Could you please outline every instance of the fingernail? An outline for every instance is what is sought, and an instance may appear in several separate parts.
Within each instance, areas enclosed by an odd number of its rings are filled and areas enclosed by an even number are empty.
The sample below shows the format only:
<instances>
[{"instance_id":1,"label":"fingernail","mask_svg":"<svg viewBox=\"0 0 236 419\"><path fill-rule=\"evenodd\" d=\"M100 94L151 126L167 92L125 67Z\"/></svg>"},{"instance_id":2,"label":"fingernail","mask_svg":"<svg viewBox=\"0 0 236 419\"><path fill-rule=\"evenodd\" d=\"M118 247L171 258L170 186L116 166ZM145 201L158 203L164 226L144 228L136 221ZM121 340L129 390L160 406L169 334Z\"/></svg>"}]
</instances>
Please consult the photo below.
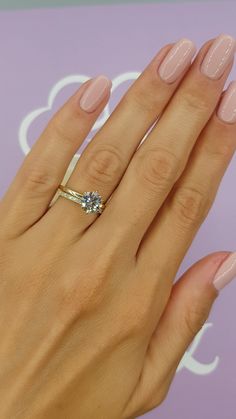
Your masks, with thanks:
<instances>
[{"instance_id":1,"label":"fingernail","mask_svg":"<svg viewBox=\"0 0 236 419\"><path fill-rule=\"evenodd\" d=\"M224 122L231 123L235 123L236 121L236 81L232 82L231 82L228 88L224 94L218 109L217 114L220 119Z\"/></svg>"},{"instance_id":2,"label":"fingernail","mask_svg":"<svg viewBox=\"0 0 236 419\"><path fill-rule=\"evenodd\" d=\"M208 77L212 79L217 79L221 77L229 64L233 58L235 53L236 42L234 38L229 35L222 34L214 41L206 55L202 63L201 68L202 73Z\"/></svg>"},{"instance_id":3,"label":"fingernail","mask_svg":"<svg viewBox=\"0 0 236 419\"><path fill-rule=\"evenodd\" d=\"M108 94L110 91L112 83L111 82L108 78L102 75L94 79L87 89L86 90L80 100L80 105L83 110L87 112L94 112L99 106L104 99Z\"/></svg>"},{"instance_id":4,"label":"fingernail","mask_svg":"<svg viewBox=\"0 0 236 419\"><path fill-rule=\"evenodd\" d=\"M196 48L193 42L187 39L183 38L178 42L174 45L165 58L159 68L159 74L162 79L163 80L168 83L172 83L176 81L183 73L187 67L191 64L191 61L196 51Z\"/></svg>"},{"instance_id":5,"label":"fingernail","mask_svg":"<svg viewBox=\"0 0 236 419\"><path fill-rule=\"evenodd\" d=\"M229 256L223 263L220 267L216 274L215 279L214 277L213 283L215 287L218 291L222 289L232 281L236 276L236 251L235 253L231 253Z\"/></svg>"}]
</instances>

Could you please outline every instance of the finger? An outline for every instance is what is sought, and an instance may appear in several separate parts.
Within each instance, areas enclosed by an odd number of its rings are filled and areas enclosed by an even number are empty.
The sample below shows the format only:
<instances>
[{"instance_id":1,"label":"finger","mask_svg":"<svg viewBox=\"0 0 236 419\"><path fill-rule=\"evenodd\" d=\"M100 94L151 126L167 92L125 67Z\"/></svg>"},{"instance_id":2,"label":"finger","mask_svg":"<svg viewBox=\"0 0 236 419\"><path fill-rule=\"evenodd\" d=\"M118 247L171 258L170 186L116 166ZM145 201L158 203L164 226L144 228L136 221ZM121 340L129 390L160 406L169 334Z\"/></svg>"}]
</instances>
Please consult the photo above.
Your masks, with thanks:
<instances>
[{"instance_id":1,"label":"finger","mask_svg":"<svg viewBox=\"0 0 236 419\"><path fill-rule=\"evenodd\" d=\"M104 126L95 136L83 153L67 185L71 189L81 192L98 190L105 202L115 189L124 173L134 152L149 129L157 119L170 99L190 65L196 49L191 41L182 39L174 46L168 45L161 50L126 93ZM98 214L87 214L79 210L77 205L60 198L47 214L57 224L65 212L69 215L68 220L72 230L80 232L88 227L96 218ZM178 51L180 64L176 72L172 72L172 78L165 81L161 78L157 70L166 57L176 55Z\"/></svg>"},{"instance_id":2,"label":"finger","mask_svg":"<svg viewBox=\"0 0 236 419\"><path fill-rule=\"evenodd\" d=\"M4 198L0 208L5 220L4 225L15 235L22 233L42 217L62 180L73 156L86 137L108 100L110 91L111 81L102 75L94 80L90 80L85 83L81 87L54 116L46 128L25 159L15 179ZM93 99L88 110L88 94Z\"/></svg>"},{"instance_id":3,"label":"finger","mask_svg":"<svg viewBox=\"0 0 236 419\"><path fill-rule=\"evenodd\" d=\"M210 311L220 288L230 282L236 275L236 253L232 254L228 252L219 252L207 256L192 266L173 287L169 301L155 329L149 344L140 381L132 398L131 403L128 407L130 411L139 413L148 411L159 405L165 398L179 363L188 347L209 316Z\"/></svg>"},{"instance_id":4,"label":"finger","mask_svg":"<svg viewBox=\"0 0 236 419\"><path fill-rule=\"evenodd\" d=\"M223 96L218 108L212 117L209 123L203 131L194 149L188 164L182 176L173 188L171 193L152 225L141 244L137 258L141 266L152 262L153 270L158 269L158 260L156 262L155 249L159 248L159 258L162 262L163 266L168 266L170 274L166 276L165 282L171 282L184 256L199 228L206 217L213 203L221 181L236 149L236 83L232 83ZM171 237L171 242L167 243L166 237ZM171 267L169 262L171 259Z\"/></svg>"},{"instance_id":5,"label":"finger","mask_svg":"<svg viewBox=\"0 0 236 419\"><path fill-rule=\"evenodd\" d=\"M164 112L159 122L136 153L111 201L105 218L100 220L93 228L99 228L110 233L111 229L115 233L119 234L121 228L125 240L130 239L136 251L144 235L175 183L182 174L194 145L204 127L210 118L219 100L224 84L232 66L236 44L234 38L227 36L220 36L211 46L209 50L209 44L203 48L185 79ZM222 69L216 78L203 71L205 60L209 61L209 56ZM116 222L117 213L122 221L121 225ZM224 61L224 67L220 66Z\"/></svg>"}]
</instances>

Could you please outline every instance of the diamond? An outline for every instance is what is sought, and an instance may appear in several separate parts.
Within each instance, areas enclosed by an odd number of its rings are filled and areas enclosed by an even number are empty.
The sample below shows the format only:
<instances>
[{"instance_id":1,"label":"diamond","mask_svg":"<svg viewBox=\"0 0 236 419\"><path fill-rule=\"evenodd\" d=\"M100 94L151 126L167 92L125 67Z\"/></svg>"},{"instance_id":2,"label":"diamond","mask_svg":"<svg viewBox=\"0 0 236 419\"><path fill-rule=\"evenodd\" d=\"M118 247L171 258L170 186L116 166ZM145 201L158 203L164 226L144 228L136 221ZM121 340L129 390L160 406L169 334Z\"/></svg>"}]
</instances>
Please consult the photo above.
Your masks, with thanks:
<instances>
[{"instance_id":1,"label":"diamond","mask_svg":"<svg viewBox=\"0 0 236 419\"><path fill-rule=\"evenodd\" d=\"M82 197L81 198L81 205L83 209L86 213L101 213L102 203L102 199L98 192L96 191L94 192L84 192Z\"/></svg>"}]
</instances>

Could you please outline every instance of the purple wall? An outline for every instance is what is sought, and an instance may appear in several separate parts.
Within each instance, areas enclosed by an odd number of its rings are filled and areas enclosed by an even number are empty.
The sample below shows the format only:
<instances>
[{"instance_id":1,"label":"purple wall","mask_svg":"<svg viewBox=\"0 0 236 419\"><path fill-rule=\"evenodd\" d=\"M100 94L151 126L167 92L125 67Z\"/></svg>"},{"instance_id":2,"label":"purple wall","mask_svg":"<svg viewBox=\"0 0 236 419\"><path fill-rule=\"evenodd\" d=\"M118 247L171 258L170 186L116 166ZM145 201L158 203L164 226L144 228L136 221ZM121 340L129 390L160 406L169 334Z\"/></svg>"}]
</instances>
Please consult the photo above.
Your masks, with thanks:
<instances>
[{"instance_id":1,"label":"purple wall","mask_svg":"<svg viewBox=\"0 0 236 419\"><path fill-rule=\"evenodd\" d=\"M44 126L51 115L58 107L76 88L83 79L103 72L115 80L116 88L113 93L110 106L95 128L99 127L129 84L127 72L135 78L161 46L166 43L175 41L182 37L190 37L200 46L205 40L223 32L236 36L236 1L203 3L158 4L85 7L51 10L40 10L16 12L0 12L1 56L0 100L1 116L0 195L4 192L31 145ZM236 402L236 337L234 321L235 317L236 282L224 291L216 303L206 326L196 340L195 345L185 358L165 403L158 409L150 413L145 417L164 419L197 419L201 418L230 419L235 418ZM236 176L236 159L234 158L224 178L214 206L187 255L182 265L180 273L202 256L216 250L236 250L236 200L234 196ZM49 94L53 107L49 110L48 100ZM236 76L235 68L230 78Z\"/></svg>"}]
</instances>

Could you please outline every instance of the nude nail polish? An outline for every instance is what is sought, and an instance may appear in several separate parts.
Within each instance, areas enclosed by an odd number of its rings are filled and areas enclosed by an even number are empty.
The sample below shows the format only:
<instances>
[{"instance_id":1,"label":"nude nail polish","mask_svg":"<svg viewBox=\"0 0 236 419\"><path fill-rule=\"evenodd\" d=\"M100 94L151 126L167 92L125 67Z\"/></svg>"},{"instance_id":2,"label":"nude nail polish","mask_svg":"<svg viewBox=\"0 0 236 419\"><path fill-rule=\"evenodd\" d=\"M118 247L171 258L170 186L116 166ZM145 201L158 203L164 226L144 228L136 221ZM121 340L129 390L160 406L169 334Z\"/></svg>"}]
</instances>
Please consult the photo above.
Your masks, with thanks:
<instances>
[{"instance_id":1,"label":"nude nail polish","mask_svg":"<svg viewBox=\"0 0 236 419\"><path fill-rule=\"evenodd\" d=\"M231 123L236 123L236 81L235 81L231 83L230 84L228 88L224 94L218 109L217 114L220 119L224 122Z\"/></svg>"},{"instance_id":2,"label":"nude nail polish","mask_svg":"<svg viewBox=\"0 0 236 419\"><path fill-rule=\"evenodd\" d=\"M232 281L236 276L236 251L235 253L231 253L228 257L223 263L220 267L216 274L215 279L214 277L213 283L215 287L218 291L222 289Z\"/></svg>"},{"instance_id":3,"label":"nude nail polish","mask_svg":"<svg viewBox=\"0 0 236 419\"><path fill-rule=\"evenodd\" d=\"M191 63L191 61L196 51L196 48L193 42L190 40L183 38L174 45L165 58L160 66L158 71L161 79L167 83L172 83L176 81L184 72Z\"/></svg>"},{"instance_id":4,"label":"nude nail polish","mask_svg":"<svg viewBox=\"0 0 236 419\"><path fill-rule=\"evenodd\" d=\"M236 43L235 39L231 36L222 34L214 41L206 55L202 63L201 68L202 73L206 76L212 79L218 79L221 77L234 56L236 47Z\"/></svg>"},{"instance_id":5,"label":"nude nail polish","mask_svg":"<svg viewBox=\"0 0 236 419\"><path fill-rule=\"evenodd\" d=\"M103 101L110 91L112 83L111 82L108 78L102 75L94 79L92 82L85 91L83 95L80 100L80 107L86 112L93 112L98 108L102 101Z\"/></svg>"}]
</instances>

